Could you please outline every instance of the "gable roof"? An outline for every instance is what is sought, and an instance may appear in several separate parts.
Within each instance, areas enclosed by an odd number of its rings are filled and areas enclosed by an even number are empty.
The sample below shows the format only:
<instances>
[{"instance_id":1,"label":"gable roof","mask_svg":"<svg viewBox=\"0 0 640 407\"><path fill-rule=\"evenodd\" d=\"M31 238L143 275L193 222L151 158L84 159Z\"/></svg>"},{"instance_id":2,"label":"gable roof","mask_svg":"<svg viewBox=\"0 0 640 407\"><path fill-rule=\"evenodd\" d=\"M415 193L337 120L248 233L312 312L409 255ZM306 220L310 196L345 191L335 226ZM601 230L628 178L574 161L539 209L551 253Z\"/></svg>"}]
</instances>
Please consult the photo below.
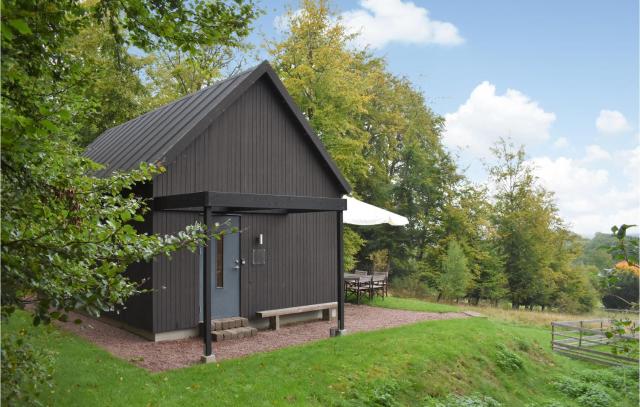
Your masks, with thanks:
<instances>
[{"instance_id":1,"label":"gable roof","mask_svg":"<svg viewBox=\"0 0 640 407\"><path fill-rule=\"evenodd\" d=\"M253 84L263 76L268 77L303 129L305 134L345 193L351 192L351 188L300 110L291 97L273 69L266 60L257 66L140 116L125 123L107 130L92 142L85 151L85 156L107 167L97 174L103 176L116 171L126 171L134 169L142 162L155 163L169 163L181 152Z\"/></svg>"}]
</instances>

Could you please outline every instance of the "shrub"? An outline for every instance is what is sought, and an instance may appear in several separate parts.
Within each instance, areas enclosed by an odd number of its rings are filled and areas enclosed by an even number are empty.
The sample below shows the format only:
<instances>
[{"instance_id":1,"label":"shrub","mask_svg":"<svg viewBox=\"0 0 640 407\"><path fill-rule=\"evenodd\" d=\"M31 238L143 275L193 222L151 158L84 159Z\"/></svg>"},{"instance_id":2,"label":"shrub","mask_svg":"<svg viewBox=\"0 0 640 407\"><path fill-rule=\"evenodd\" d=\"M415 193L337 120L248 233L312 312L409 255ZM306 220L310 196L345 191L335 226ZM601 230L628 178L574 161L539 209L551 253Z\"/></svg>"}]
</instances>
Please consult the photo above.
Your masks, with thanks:
<instances>
[{"instance_id":1,"label":"shrub","mask_svg":"<svg viewBox=\"0 0 640 407\"><path fill-rule=\"evenodd\" d=\"M501 403L489 396L476 394L474 395L468 396L450 395L443 401L435 404L436 407L500 407L503 405Z\"/></svg>"},{"instance_id":2,"label":"shrub","mask_svg":"<svg viewBox=\"0 0 640 407\"><path fill-rule=\"evenodd\" d=\"M608 393L606 387L602 384L608 383L615 386L620 385L607 372L599 373L595 371L579 372L576 378L564 376L560 378L554 383L555 387L568 397L575 399L580 406L589 407L606 407L612 405L614 398Z\"/></svg>"},{"instance_id":3,"label":"shrub","mask_svg":"<svg viewBox=\"0 0 640 407\"><path fill-rule=\"evenodd\" d=\"M372 394L370 398L370 405L376 406L391 407L398 405L395 395L398 389L398 386L396 382L391 381L374 388Z\"/></svg>"},{"instance_id":4,"label":"shrub","mask_svg":"<svg viewBox=\"0 0 640 407\"><path fill-rule=\"evenodd\" d=\"M531 345L525 340L521 338L516 338L516 343L519 350L525 352L529 352L531 348Z\"/></svg>"},{"instance_id":5,"label":"shrub","mask_svg":"<svg viewBox=\"0 0 640 407\"><path fill-rule=\"evenodd\" d=\"M403 277L395 277L391 283L391 288L394 294L401 297L424 299L427 299L435 296L436 292L425 283L417 276L403 276Z\"/></svg>"},{"instance_id":6,"label":"shrub","mask_svg":"<svg viewBox=\"0 0 640 407\"><path fill-rule=\"evenodd\" d=\"M601 386L595 386L590 388L584 393L577 398L577 401L580 406L589 407L607 407L611 405L613 401L611 396L603 390Z\"/></svg>"},{"instance_id":7,"label":"shrub","mask_svg":"<svg viewBox=\"0 0 640 407\"><path fill-rule=\"evenodd\" d=\"M396 399L396 394L398 390L398 384L395 380L379 381L376 380L367 386L362 386L351 389L347 398L351 400L346 405L361 405L381 407L394 407L400 405Z\"/></svg>"},{"instance_id":8,"label":"shrub","mask_svg":"<svg viewBox=\"0 0 640 407\"><path fill-rule=\"evenodd\" d=\"M517 354L513 352L503 345L499 345L498 350L496 354L496 363L499 368L504 371L515 371L523 369L524 366L523 361Z\"/></svg>"},{"instance_id":9,"label":"shrub","mask_svg":"<svg viewBox=\"0 0 640 407\"><path fill-rule=\"evenodd\" d=\"M636 387L637 383L637 370L635 373L633 368L615 368L613 369L589 370L580 373L579 376L582 380L592 383L596 383L615 390L625 390L631 387Z\"/></svg>"},{"instance_id":10,"label":"shrub","mask_svg":"<svg viewBox=\"0 0 640 407\"><path fill-rule=\"evenodd\" d=\"M585 393L589 388L589 384L579 379L571 377L564 376L558 379L557 379L554 385L558 390L568 397L575 398Z\"/></svg>"},{"instance_id":11,"label":"shrub","mask_svg":"<svg viewBox=\"0 0 640 407\"><path fill-rule=\"evenodd\" d=\"M585 382L602 387L610 389L610 393L617 397L634 400L637 405L638 397L638 369L631 367L614 368L593 370L587 370L579 373L578 376Z\"/></svg>"},{"instance_id":12,"label":"shrub","mask_svg":"<svg viewBox=\"0 0 640 407\"><path fill-rule=\"evenodd\" d=\"M27 333L24 329L16 335L3 335L1 353L1 369L2 373L1 384L1 398L3 406L41 405L37 400L43 391L52 387L52 353L34 348L31 344L26 341Z\"/></svg>"}]
</instances>

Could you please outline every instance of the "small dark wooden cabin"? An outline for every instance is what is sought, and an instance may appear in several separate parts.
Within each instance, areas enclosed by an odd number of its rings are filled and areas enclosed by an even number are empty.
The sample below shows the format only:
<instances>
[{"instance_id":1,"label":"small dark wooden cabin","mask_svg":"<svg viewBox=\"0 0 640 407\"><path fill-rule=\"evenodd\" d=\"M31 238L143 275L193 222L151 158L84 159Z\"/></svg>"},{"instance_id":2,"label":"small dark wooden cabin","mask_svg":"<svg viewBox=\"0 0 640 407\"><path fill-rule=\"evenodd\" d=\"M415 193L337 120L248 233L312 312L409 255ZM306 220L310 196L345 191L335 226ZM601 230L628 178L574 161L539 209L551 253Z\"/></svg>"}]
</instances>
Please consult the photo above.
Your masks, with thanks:
<instances>
[{"instance_id":1,"label":"small dark wooden cabin","mask_svg":"<svg viewBox=\"0 0 640 407\"><path fill-rule=\"evenodd\" d=\"M197 331L199 324L207 319L209 308L212 318L238 316L256 320L258 311L338 301L338 323L343 326L342 275L342 210L346 209L346 201L341 198L350 187L267 61L258 66L106 131L88 147L85 155L106 166L103 174L136 168L141 162L162 163L167 172L156 176L151 183L140 187L138 193L153 200L153 209L141 227L145 233L172 234L197 221L236 225L242 232L226 236L221 243L214 241L198 253L183 250L168 258L157 258L151 263L135 265L127 271L132 279L147 279L145 285L152 292L130 299L125 310L112 317L152 339L166 339Z\"/></svg>"}]
</instances>

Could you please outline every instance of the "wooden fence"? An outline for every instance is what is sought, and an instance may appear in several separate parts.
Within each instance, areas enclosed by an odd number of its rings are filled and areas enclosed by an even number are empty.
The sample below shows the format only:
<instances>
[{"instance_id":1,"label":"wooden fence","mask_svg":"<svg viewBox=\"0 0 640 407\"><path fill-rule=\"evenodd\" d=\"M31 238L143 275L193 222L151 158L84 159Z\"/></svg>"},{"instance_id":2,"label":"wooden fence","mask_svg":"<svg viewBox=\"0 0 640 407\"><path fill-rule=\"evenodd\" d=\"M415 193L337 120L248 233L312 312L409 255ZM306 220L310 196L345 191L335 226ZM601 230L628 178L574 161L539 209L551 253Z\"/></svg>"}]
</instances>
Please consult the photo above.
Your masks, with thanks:
<instances>
[{"instance_id":1,"label":"wooden fence","mask_svg":"<svg viewBox=\"0 0 640 407\"><path fill-rule=\"evenodd\" d=\"M552 350L567 356L607 365L638 365L638 357L631 357L623 351L626 346L637 350L638 344L638 333L616 335L610 338L605 334L612 326L612 319L595 319L589 320L552 322L551 326L552 330Z\"/></svg>"}]
</instances>

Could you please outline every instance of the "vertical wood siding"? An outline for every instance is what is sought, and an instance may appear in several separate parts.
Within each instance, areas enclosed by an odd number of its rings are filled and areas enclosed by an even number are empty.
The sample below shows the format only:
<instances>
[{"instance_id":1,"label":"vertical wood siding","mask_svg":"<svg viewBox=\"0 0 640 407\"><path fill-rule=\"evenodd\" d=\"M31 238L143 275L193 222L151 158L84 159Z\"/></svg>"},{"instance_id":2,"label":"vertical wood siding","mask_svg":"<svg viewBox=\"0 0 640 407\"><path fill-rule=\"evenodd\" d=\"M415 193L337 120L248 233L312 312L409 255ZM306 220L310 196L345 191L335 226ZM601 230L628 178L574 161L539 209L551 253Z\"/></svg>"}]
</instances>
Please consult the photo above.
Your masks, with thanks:
<instances>
[{"instance_id":1,"label":"vertical wood siding","mask_svg":"<svg viewBox=\"0 0 640 407\"><path fill-rule=\"evenodd\" d=\"M153 282L153 332L162 332L181 329L193 328L198 324L199 310L198 298L199 282L199 255L197 251L193 253L185 248L172 254L170 258L163 256L154 259L153 266L154 271ZM155 212L153 216L155 232L161 234L172 234L184 229L186 226L202 220L200 215L196 213L184 213Z\"/></svg>"},{"instance_id":2,"label":"vertical wood siding","mask_svg":"<svg viewBox=\"0 0 640 407\"><path fill-rule=\"evenodd\" d=\"M151 332L153 329L153 323L152 319L153 311L152 305L153 297L151 293L147 293L136 295L129 298L125 304L125 308L115 312L105 313L108 317L125 323L136 328ZM141 289L149 291L152 287L152 262L142 262L133 264L123 273L130 279L141 284ZM149 212L144 215L144 222L135 222L132 224L138 233L153 233L153 215ZM133 191L136 195L146 198L152 198L152 187L150 183L136 186Z\"/></svg>"},{"instance_id":3,"label":"vertical wood siding","mask_svg":"<svg viewBox=\"0 0 640 407\"><path fill-rule=\"evenodd\" d=\"M309 213L310 214L268 215L243 215L241 219L242 232L241 245L242 256L248 262L241 270L241 315L253 319L257 311L311 304L336 301L335 278L337 272L336 215L332 213ZM252 265L252 250L259 247L256 243L256 238L261 232L264 236L264 248L266 252L266 265Z\"/></svg>"},{"instance_id":4,"label":"vertical wood siding","mask_svg":"<svg viewBox=\"0 0 640 407\"><path fill-rule=\"evenodd\" d=\"M173 161L166 165L167 171L154 179L154 196L204 191L251 193L325 197L339 197L339 189L337 182L319 155L311 146L302 129L285 106L279 95L275 94L271 84L265 80L259 80L235 103Z\"/></svg>"},{"instance_id":5,"label":"vertical wood siding","mask_svg":"<svg viewBox=\"0 0 640 407\"><path fill-rule=\"evenodd\" d=\"M340 187L328 168L313 148L284 102L267 81L259 80L171 163L166 164L167 171L153 180L154 196L206 191L250 193L324 197L340 197ZM271 215L241 215L241 256L247 260L241 271L241 315L252 319L259 310L336 301L335 280L337 269L336 215L332 213L313 213L309 214ZM198 324L199 255L182 250L170 259L161 258L154 261L153 296L154 333L194 327ZM197 214L156 212L153 217L155 233L173 233L200 219ZM252 265L252 251L257 233L264 233L267 265Z\"/></svg>"}]
</instances>

